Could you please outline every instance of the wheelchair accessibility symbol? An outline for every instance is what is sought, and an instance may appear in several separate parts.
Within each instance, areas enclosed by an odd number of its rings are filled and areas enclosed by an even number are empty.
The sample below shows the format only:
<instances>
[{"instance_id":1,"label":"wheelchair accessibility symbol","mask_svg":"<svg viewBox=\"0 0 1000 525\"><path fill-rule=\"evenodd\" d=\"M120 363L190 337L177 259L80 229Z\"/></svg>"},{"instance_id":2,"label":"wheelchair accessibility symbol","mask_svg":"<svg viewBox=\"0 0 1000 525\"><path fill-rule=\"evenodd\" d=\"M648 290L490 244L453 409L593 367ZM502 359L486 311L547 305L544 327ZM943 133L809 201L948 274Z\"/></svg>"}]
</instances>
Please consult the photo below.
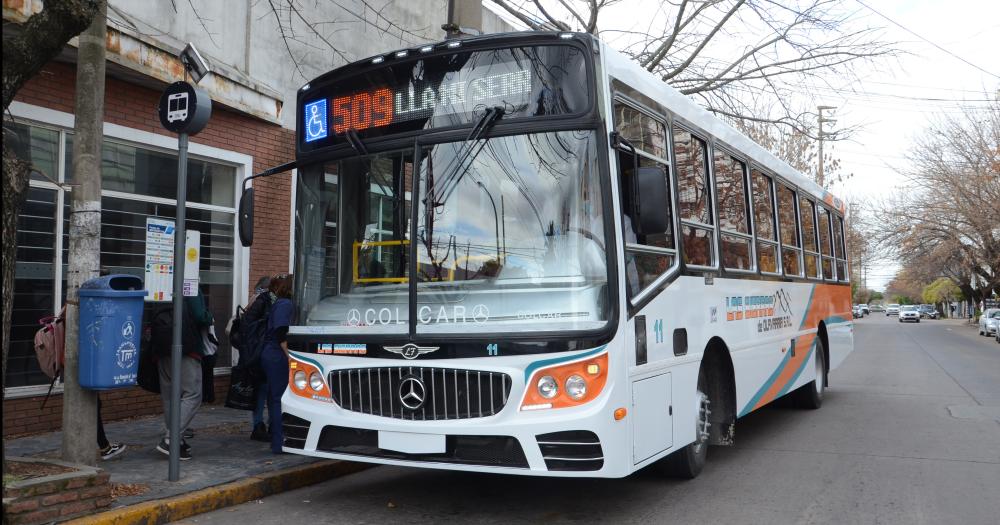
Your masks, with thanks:
<instances>
[{"instance_id":1,"label":"wheelchair accessibility symbol","mask_svg":"<svg viewBox=\"0 0 1000 525\"><path fill-rule=\"evenodd\" d=\"M310 142L327 137L327 106L326 99L321 99L305 105L304 121L305 131L305 141Z\"/></svg>"}]
</instances>

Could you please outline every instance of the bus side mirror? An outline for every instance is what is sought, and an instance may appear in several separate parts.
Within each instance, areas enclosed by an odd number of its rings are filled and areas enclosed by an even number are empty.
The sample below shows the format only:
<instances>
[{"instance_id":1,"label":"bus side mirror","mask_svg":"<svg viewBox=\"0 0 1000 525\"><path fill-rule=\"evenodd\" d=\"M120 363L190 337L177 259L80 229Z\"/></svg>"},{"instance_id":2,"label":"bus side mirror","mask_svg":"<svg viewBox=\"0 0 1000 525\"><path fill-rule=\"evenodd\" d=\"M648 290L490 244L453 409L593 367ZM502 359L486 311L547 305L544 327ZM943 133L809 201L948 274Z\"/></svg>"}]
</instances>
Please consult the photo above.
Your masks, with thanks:
<instances>
[{"instance_id":1,"label":"bus side mirror","mask_svg":"<svg viewBox=\"0 0 1000 525\"><path fill-rule=\"evenodd\" d=\"M667 210L668 206L666 182L666 175L662 167L639 167L637 171L636 182L637 211L640 230L643 234L650 234L663 233L669 229L668 216Z\"/></svg>"},{"instance_id":2,"label":"bus side mirror","mask_svg":"<svg viewBox=\"0 0 1000 525\"><path fill-rule=\"evenodd\" d=\"M241 242L244 247L248 247L252 245L253 241L254 198L254 187L247 187L242 193L239 205L238 230Z\"/></svg>"}]
</instances>

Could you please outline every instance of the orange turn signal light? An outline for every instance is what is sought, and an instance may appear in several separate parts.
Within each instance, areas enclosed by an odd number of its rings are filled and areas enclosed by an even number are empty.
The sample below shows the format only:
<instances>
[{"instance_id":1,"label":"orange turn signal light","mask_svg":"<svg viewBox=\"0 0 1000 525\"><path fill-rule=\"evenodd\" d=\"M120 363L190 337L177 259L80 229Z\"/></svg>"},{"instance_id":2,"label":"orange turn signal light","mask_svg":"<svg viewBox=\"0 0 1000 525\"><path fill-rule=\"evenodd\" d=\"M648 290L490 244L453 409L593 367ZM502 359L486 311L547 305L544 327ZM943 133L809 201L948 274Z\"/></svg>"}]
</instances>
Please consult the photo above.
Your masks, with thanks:
<instances>
[{"instance_id":1,"label":"orange turn signal light","mask_svg":"<svg viewBox=\"0 0 1000 525\"><path fill-rule=\"evenodd\" d=\"M614 418L617 422L623 419L627 416L627 409L623 407L619 408L614 411Z\"/></svg>"}]
</instances>

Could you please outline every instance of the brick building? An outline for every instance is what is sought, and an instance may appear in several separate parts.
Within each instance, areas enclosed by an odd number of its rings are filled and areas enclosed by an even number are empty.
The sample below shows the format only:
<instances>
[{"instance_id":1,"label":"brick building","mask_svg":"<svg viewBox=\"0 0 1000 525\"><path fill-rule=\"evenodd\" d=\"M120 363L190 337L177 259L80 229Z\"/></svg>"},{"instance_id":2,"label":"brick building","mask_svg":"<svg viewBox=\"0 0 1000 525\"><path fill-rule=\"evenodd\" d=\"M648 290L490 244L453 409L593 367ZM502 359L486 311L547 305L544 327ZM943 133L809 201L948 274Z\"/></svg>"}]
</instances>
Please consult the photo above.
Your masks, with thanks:
<instances>
[{"instance_id":1,"label":"brick building","mask_svg":"<svg viewBox=\"0 0 1000 525\"><path fill-rule=\"evenodd\" d=\"M355 59L443 37L447 0L390 3L376 15L366 2L354 1L311 7L304 14L317 20L345 20L325 34L300 27L299 41L283 42L278 25L283 23L266 2L206 2L197 13L187 3L110 1L103 162L101 265L115 272L144 276L146 218L173 219L176 205L176 137L162 129L155 112L162 87L184 76L177 55L185 42L194 42L214 70L201 84L215 101L208 128L191 138L187 203L187 227L201 232L200 280L221 335L236 306L245 302L257 276L289 271L292 248L291 216L295 195L294 172L252 181L256 192L255 243L249 250L240 245L236 231L236 208L244 177L294 159L295 91L310 78ZM16 284L3 411L4 436L55 430L61 423L61 390L58 385L44 409L40 408L49 380L39 371L31 343L39 318L56 313L64 300L68 244L68 208L72 186L71 162L76 75L76 40L22 88L4 118L5 140L12 140L20 156L30 159L39 173L34 174L19 221ZM105 420L159 413L159 397L135 388L102 393ZM3 0L4 31L13 30L42 6L42 1ZM215 370L217 398L223 399L233 355L223 340ZM506 27L495 14L484 12L485 30ZM327 53L315 52L329 42Z\"/></svg>"}]
</instances>

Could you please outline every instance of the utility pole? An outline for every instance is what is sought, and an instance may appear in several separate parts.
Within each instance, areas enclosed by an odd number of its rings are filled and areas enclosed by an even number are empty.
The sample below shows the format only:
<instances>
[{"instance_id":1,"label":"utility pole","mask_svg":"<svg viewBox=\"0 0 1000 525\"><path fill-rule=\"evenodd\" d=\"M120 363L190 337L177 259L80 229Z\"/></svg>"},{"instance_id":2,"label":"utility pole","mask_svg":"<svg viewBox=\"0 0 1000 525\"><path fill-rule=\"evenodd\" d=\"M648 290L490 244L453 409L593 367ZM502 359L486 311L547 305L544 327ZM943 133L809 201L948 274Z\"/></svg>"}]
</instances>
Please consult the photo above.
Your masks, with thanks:
<instances>
[{"instance_id":1,"label":"utility pole","mask_svg":"<svg viewBox=\"0 0 1000 525\"><path fill-rule=\"evenodd\" d=\"M79 287L85 281L99 275L100 262L101 206L102 175L101 170L105 82L105 57L107 14L107 3L103 1L90 26L80 35L77 65L73 161L74 180L77 184L71 193L67 287L66 293L64 383L62 425L62 459L69 462L95 466L97 459L97 413L98 393L81 388L79 382Z\"/></svg>"},{"instance_id":2,"label":"utility pole","mask_svg":"<svg viewBox=\"0 0 1000 525\"><path fill-rule=\"evenodd\" d=\"M824 160L823 143L825 136L823 129L824 121L832 124L836 122L836 120L830 119L825 119L823 116L823 110L833 110L837 107L832 106L821 105L817 107L818 111L818 125L819 129L818 138L819 162L818 169L817 182L821 187L825 187L824 170Z\"/></svg>"},{"instance_id":3,"label":"utility pole","mask_svg":"<svg viewBox=\"0 0 1000 525\"><path fill-rule=\"evenodd\" d=\"M449 0L448 5L448 22L441 28L446 31L446 38L449 39L459 38L463 36L474 36L482 33L482 0Z\"/></svg>"}]
</instances>

